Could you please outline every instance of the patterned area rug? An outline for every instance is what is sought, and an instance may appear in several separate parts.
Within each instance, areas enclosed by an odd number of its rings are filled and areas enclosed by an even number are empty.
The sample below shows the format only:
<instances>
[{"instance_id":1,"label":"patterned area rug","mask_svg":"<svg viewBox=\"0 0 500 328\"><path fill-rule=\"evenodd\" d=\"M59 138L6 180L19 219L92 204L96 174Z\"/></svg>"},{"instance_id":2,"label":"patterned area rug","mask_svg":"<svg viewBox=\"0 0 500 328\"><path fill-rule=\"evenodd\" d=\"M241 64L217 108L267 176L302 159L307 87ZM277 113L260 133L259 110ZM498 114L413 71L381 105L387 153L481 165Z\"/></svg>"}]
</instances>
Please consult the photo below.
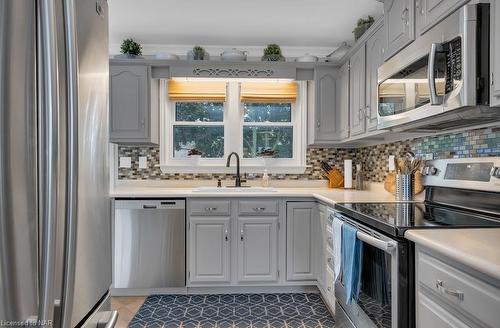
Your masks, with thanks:
<instances>
[{"instance_id":1,"label":"patterned area rug","mask_svg":"<svg viewBox=\"0 0 500 328\"><path fill-rule=\"evenodd\" d=\"M263 327L270 328L280 327L287 328L334 328L334 319L318 294L308 293L279 294L235 294L201 295L152 295L147 298L128 326L132 328L145 327L161 327L203 328L207 327L216 328L259 328Z\"/></svg>"}]
</instances>

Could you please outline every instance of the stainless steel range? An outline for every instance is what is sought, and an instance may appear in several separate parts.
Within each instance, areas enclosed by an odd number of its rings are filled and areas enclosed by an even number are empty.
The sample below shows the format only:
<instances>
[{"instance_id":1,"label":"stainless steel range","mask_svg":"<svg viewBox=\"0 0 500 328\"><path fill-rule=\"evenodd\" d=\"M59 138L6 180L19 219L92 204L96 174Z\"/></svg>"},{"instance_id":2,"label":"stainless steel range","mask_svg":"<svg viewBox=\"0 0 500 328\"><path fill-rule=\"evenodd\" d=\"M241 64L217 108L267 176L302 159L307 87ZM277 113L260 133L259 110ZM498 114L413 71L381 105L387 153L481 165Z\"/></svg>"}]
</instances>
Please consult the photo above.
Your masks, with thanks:
<instances>
[{"instance_id":1,"label":"stainless steel range","mask_svg":"<svg viewBox=\"0 0 500 328\"><path fill-rule=\"evenodd\" d=\"M367 327L390 328L414 327L414 280L413 276L414 258L413 245L403 237L407 229L490 228L500 228L500 157L489 158L475 158L428 161L423 169L426 193L424 202L363 203L336 203L334 216L347 224L357 228L357 237L364 243L361 258L361 272L359 297L349 305L346 300L343 275L335 283L337 327Z\"/></svg>"}]
</instances>

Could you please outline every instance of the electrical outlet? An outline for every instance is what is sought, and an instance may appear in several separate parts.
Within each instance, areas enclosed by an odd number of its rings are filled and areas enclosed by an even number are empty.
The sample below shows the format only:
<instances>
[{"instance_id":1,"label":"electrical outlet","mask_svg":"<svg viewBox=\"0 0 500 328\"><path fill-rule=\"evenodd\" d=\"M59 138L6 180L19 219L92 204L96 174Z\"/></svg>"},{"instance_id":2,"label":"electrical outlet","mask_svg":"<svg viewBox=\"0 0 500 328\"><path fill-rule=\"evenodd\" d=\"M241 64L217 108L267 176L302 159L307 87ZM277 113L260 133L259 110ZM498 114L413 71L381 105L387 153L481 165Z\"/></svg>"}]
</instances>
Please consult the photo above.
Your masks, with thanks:
<instances>
[{"instance_id":1,"label":"electrical outlet","mask_svg":"<svg viewBox=\"0 0 500 328\"><path fill-rule=\"evenodd\" d=\"M147 167L147 156L140 156L139 159L139 169L146 169Z\"/></svg>"},{"instance_id":2,"label":"electrical outlet","mask_svg":"<svg viewBox=\"0 0 500 328\"><path fill-rule=\"evenodd\" d=\"M428 153L424 155L423 158L425 160L431 160L435 159L433 157L433 153Z\"/></svg>"},{"instance_id":3,"label":"electrical outlet","mask_svg":"<svg viewBox=\"0 0 500 328\"><path fill-rule=\"evenodd\" d=\"M389 171L394 171L396 170L395 163L395 156L393 155L389 155L388 162Z\"/></svg>"},{"instance_id":4,"label":"electrical outlet","mask_svg":"<svg viewBox=\"0 0 500 328\"><path fill-rule=\"evenodd\" d=\"M119 167L122 168L131 168L131 157L120 157L119 160Z\"/></svg>"}]
</instances>

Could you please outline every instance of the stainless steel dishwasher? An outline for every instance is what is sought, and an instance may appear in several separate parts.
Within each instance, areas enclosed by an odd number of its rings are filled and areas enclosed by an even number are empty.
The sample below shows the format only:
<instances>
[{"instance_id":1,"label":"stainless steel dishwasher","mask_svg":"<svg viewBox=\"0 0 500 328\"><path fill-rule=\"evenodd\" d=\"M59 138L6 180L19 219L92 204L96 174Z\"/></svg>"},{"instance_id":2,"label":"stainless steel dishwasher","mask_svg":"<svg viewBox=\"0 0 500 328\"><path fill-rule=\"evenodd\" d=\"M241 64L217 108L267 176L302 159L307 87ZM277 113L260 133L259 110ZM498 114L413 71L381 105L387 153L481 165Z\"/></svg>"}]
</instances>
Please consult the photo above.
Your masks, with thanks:
<instances>
[{"instance_id":1,"label":"stainless steel dishwasher","mask_svg":"<svg viewBox=\"0 0 500 328\"><path fill-rule=\"evenodd\" d=\"M185 200L173 199L160 199L156 200L115 200L114 240L114 275L113 288L132 288L136 289L155 288L178 287L185 286L185 231L186 227L185 214Z\"/></svg>"}]
</instances>

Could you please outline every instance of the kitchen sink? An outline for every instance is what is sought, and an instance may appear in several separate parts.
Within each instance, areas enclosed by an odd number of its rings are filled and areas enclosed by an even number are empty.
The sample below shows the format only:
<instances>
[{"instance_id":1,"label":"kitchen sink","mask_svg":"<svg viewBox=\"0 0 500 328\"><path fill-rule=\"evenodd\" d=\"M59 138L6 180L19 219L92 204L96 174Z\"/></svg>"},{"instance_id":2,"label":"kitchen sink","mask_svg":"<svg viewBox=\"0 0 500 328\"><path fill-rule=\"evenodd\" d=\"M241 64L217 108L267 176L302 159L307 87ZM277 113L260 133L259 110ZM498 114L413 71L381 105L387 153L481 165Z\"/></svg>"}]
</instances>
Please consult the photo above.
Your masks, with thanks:
<instances>
[{"instance_id":1,"label":"kitchen sink","mask_svg":"<svg viewBox=\"0 0 500 328\"><path fill-rule=\"evenodd\" d=\"M236 193L251 192L276 192L276 189L275 189L271 187L200 187L193 189L193 192L204 192L208 193L219 192Z\"/></svg>"}]
</instances>

